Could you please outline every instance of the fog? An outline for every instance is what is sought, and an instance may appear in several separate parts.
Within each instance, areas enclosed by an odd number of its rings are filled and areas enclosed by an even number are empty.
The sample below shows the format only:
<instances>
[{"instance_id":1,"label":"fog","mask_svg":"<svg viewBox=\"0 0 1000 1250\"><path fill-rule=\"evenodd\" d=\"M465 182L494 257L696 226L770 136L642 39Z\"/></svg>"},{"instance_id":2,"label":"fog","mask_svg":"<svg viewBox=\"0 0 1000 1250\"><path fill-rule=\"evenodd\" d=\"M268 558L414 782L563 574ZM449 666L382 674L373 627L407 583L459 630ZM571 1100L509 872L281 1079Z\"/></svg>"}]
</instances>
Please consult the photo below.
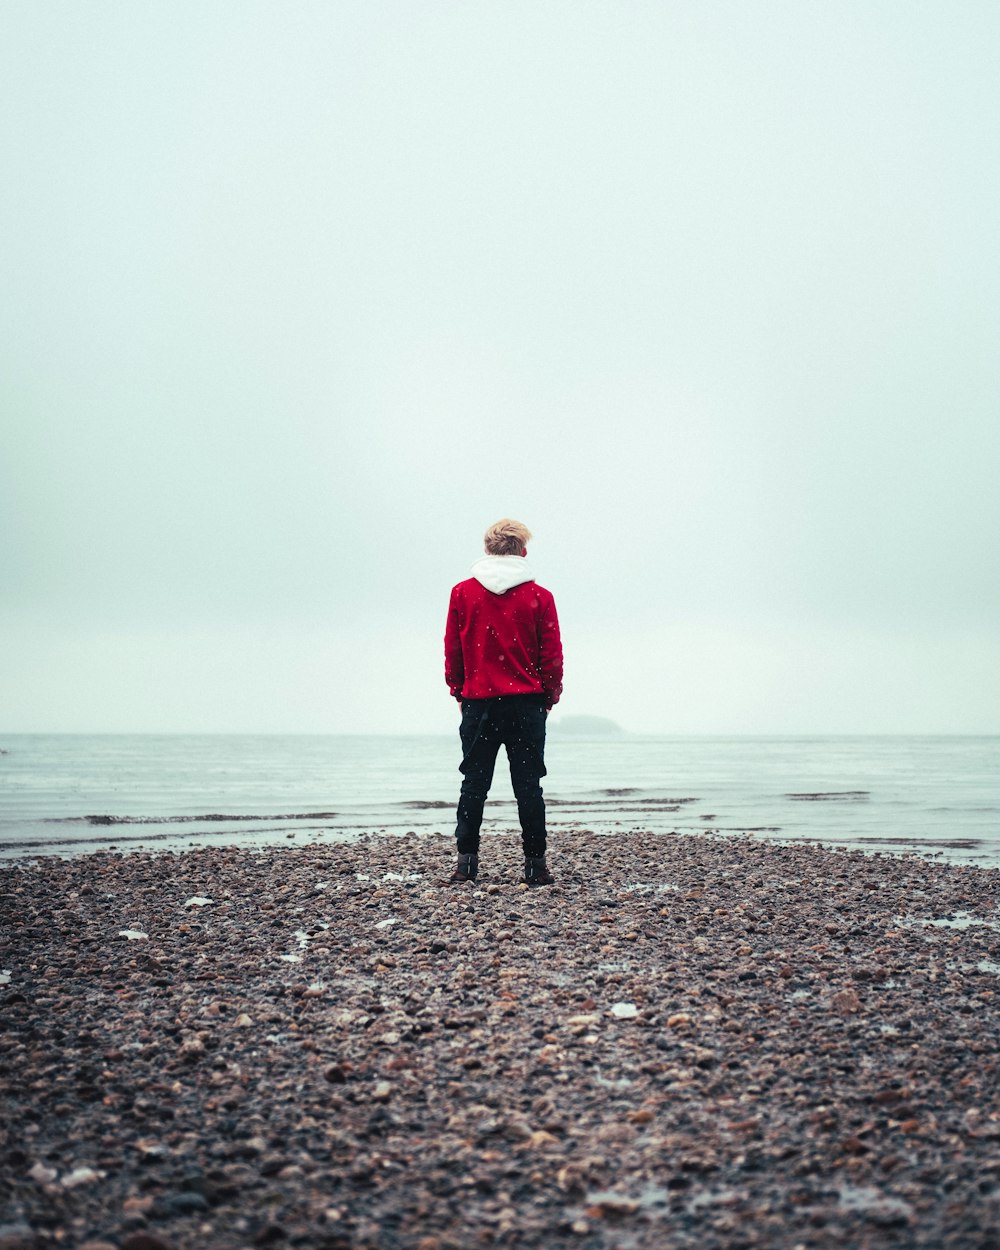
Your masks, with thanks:
<instances>
[{"instance_id":1,"label":"fog","mask_svg":"<svg viewBox=\"0 0 1000 1250\"><path fill-rule=\"evenodd\" d=\"M321 3L6 3L0 11L0 276L0 522L0 732L450 732L457 721L441 672L447 594L481 552L482 530L505 514L530 525L535 573L557 598L566 654L566 694L556 713L607 715L631 731L677 733L1000 733L1000 583L995 547L1000 525L1000 311L999 10L994 3Z\"/></svg>"}]
</instances>

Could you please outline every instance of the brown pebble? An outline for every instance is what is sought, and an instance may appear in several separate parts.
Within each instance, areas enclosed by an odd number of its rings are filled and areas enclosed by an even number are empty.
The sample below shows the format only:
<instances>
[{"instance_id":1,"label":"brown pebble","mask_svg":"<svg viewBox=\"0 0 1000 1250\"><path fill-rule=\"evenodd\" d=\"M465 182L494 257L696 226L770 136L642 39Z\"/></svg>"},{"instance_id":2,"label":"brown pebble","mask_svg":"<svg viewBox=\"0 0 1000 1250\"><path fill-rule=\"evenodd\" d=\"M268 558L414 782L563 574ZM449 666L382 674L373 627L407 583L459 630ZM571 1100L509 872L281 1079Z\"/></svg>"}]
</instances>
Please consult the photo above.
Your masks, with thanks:
<instances>
[{"instance_id":1,"label":"brown pebble","mask_svg":"<svg viewBox=\"0 0 1000 1250\"><path fill-rule=\"evenodd\" d=\"M858 1012L861 1007L861 1000L855 991L849 987L834 994L830 1001L831 1008L839 1014L844 1016Z\"/></svg>"},{"instance_id":2,"label":"brown pebble","mask_svg":"<svg viewBox=\"0 0 1000 1250\"><path fill-rule=\"evenodd\" d=\"M591 1218L601 1218L611 1215L623 1216L633 1214L639 1210L640 1205L639 1201L622 1194L611 1193L592 1196L591 1203L585 1210L585 1214Z\"/></svg>"},{"instance_id":3,"label":"brown pebble","mask_svg":"<svg viewBox=\"0 0 1000 1250\"><path fill-rule=\"evenodd\" d=\"M125 1236L121 1243L121 1250L173 1250L172 1243L165 1238L155 1233L145 1230L138 1230Z\"/></svg>"},{"instance_id":4,"label":"brown pebble","mask_svg":"<svg viewBox=\"0 0 1000 1250\"><path fill-rule=\"evenodd\" d=\"M127 1215L143 1215L149 1212L154 1204L155 1200L151 1195L144 1195L142 1196L133 1196L125 1199L123 1205L123 1212Z\"/></svg>"}]
</instances>

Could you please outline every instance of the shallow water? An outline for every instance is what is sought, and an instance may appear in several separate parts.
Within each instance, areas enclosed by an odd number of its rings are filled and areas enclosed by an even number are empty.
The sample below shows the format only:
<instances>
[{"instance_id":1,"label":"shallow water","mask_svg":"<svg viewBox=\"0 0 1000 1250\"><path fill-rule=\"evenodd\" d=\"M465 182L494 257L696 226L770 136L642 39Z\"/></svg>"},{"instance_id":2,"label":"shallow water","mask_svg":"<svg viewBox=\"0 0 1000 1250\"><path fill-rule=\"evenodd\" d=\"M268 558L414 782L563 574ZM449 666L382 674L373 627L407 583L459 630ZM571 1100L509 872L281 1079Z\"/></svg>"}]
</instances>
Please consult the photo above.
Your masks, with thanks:
<instances>
[{"instance_id":1,"label":"shallow water","mask_svg":"<svg viewBox=\"0 0 1000 1250\"><path fill-rule=\"evenodd\" d=\"M974 926L982 926L994 929L1000 930L1000 912L994 917L983 918L964 911L959 911L947 916L928 917L910 916L896 917L897 924L913 927L946 928L960 930L965 930Z\"/></svg>"},{"instance_id":2,"label":"shallow water","mask_svg":"<svg viewBox=\"0 0 1000 1250\"><path fill-rule=\"evenodd\" d=\"M457 737L7 735L0 742L0 857L102 850L169 849L228 843L260 846L353 839L366 832L451 834L459 779ZM635 829L816 842L898 854L915 851L956 861L1000 866L1000 737L893 737L697 738L629 736L604 739L561 737L555 729L549 736L545 789L550 830L574 825L604 836ZM486 831L516 829L516 810L502 758L487 811Z\"/></svg>"}]
</instances>

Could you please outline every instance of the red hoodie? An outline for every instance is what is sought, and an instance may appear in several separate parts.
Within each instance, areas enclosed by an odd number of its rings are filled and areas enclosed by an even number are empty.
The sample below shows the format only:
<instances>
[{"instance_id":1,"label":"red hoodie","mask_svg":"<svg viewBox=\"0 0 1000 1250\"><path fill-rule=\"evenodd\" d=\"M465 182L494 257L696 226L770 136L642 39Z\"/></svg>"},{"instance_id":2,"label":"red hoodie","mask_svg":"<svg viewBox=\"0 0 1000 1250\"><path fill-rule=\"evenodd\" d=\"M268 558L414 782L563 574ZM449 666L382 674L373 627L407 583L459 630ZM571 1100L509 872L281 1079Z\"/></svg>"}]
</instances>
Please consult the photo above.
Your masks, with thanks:
<instances>
[{"instance_id":1,"label":"red hoodie","mask_svg":"<svg viewBox=\"0 0 1000 1250\"><path fill-rule=\"evenodd\" d=\"M451 593L445 638L445 678L452 696L459 698L479 699L505 695L544 694L547 709L557 703L562 692L563 662L559 625L553 595L533 581L526 559L519 556L486 556L473 566L473 577L456 585Z\"/></svg>"}]
</instances>

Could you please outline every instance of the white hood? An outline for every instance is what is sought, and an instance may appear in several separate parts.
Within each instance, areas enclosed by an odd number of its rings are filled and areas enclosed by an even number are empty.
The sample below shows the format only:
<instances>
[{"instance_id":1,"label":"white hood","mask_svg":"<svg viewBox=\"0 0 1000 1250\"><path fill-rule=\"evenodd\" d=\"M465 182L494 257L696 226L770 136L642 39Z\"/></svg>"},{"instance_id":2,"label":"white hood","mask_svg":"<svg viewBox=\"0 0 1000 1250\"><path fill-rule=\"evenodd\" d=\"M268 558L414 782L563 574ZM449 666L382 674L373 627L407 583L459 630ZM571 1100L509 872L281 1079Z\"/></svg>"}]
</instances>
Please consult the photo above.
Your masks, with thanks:
<instances>
[{"instance_id":1,"label":"white hood","mask_svg":"<svg viewBox=\"0 0 1000 1250\"><path fill-rule=\"evenodd\" d=\"M485 588L495 594L502 594L513 587L535 579L527 558L515 555L486 555L473 564L471 570L472 576Z\"/></svg>"}]
</instances>

